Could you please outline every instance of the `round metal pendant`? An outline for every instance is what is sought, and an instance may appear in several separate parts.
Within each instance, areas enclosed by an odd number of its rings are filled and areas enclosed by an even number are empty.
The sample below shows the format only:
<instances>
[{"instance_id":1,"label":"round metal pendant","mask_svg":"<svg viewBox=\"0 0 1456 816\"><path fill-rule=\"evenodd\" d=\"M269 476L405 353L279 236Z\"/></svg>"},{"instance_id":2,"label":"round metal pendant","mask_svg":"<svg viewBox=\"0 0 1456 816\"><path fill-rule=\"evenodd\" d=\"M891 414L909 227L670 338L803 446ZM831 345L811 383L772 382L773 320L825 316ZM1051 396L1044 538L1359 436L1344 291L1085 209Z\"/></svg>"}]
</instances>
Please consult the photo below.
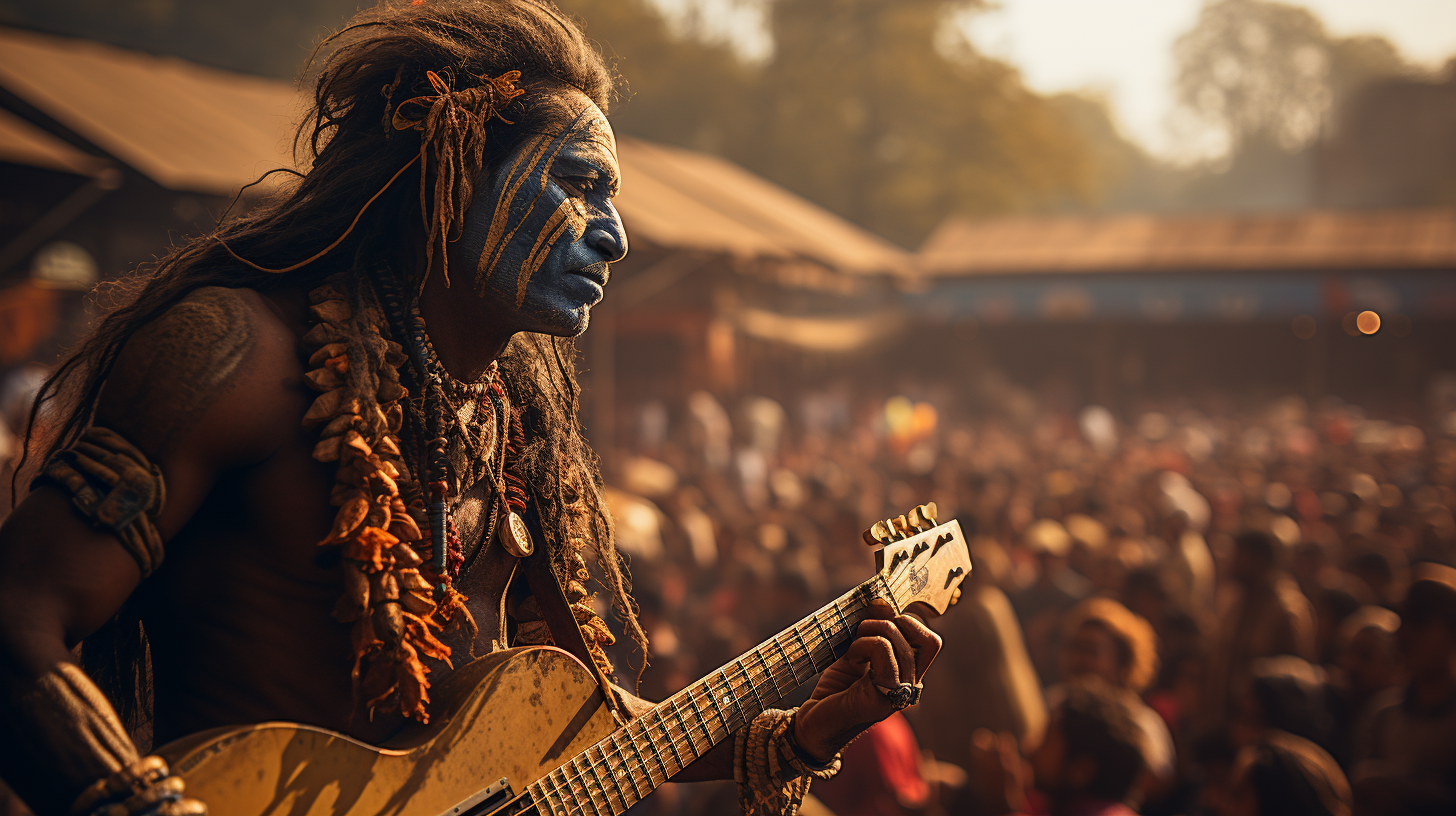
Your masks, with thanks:
<instances>
[{"instance_id":1,"label":"round metal pendant","mask_svg":"<svg viewBox=\"0 0 1456 816\"><path fill-rule=\"evenodd\" d=\"M513 556L517 558L524 558L532 554L533 548L532 540L528 529L523 519L515 512L509 510L499 528L498 537L503 547Z\"/></svg>"}]
</instances>

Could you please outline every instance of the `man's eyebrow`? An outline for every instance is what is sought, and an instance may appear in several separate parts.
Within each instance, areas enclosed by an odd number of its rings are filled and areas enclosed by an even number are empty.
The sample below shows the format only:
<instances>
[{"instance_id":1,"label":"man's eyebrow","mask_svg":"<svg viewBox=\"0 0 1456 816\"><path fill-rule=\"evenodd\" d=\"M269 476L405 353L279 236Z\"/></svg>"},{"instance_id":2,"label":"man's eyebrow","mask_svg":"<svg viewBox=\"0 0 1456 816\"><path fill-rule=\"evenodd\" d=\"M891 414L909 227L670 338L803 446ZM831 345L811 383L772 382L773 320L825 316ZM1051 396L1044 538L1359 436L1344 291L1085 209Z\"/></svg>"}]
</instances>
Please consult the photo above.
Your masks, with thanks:
<instances>
[{"instance_id":1,"label":"man's eyebrow","mask_svg":"<svg viewBox=\"0 0 1456 816\"><path fill-rule=\"evenodd\" d=\"M559 164L592 170L615 185L620 183L619 173L616 168L589 156L574 155L563 152L558 158L557 163Z\"/></svg>"}]
</instances>

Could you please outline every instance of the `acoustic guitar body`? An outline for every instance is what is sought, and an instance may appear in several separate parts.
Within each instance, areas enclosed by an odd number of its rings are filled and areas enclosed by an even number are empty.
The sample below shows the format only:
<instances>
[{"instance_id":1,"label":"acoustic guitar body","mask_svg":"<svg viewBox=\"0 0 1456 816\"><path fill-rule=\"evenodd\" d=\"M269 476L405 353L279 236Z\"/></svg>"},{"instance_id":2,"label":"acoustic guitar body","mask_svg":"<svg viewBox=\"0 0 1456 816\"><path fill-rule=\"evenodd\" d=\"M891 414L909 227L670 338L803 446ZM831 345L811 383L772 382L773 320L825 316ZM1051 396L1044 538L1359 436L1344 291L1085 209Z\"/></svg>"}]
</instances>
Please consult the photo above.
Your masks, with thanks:
<instances>
[{"instance_id":1,"label":"acoustic guitar body","mask_svg":"<svg viewBox=\"0 0 1456 816\"><path fill-rule=\"evenodd\" d=\"M591 672L566 651L551 647L524 647L497 652L461 667L448 681L435 689L434 726L417 728L378 748L335 732L294 723L271 723L215 729L173 742L157 751L185 781L188 794L208 804L212 816L432 816L485 813L613 731L617 726Z\"/></svg>"}]
</instances>

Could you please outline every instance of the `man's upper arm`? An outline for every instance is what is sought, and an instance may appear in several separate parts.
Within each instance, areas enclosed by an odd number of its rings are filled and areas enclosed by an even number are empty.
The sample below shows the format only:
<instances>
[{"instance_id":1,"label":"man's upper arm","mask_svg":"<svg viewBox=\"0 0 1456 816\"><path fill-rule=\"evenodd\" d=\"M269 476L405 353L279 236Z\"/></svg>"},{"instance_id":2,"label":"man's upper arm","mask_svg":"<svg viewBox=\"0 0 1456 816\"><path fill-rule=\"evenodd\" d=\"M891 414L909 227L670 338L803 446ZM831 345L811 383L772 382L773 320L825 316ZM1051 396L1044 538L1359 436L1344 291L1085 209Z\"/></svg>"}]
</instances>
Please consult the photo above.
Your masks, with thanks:
<instances>
[{"instance_id":1,"label":"man's upper arm","mask_svg":"<svg viewBox=\"0 0 1456 816\"><path fill-rule=\"evenodd\" d=\"M162 470L167 497L155 522L164 542L182 528L205 499L219 475L227 469L266 458L280 446L286 425L295 427L307 398L289 386L299 368L292 335L258 295L251 291L210 288L197 291L136 332L125 345L101 393L93 424L119 433ZM11 625L31 632L61 634L70 642L85 636L112 615L141 579L140 567L114 537L89 523L73 505L67 492L53 485L43 485L23 500L0 530L0 611L12 614Z\"/></svg>"},{"instance_id":2,"label":"man's upper arm","mask_svg":"<svg viewBox=\"0 0 1456 816\"><path fill-rule=\"evenodd\" d=\"M168 498L157 520L164 539L176 533L198 508L220 473L232 467L261 461L275 452L300 419L299 405L307 405L296 383L301 371L292 335L268 307L265 300L253 291L210 287L196 291L137 332L125 346L103 388L94 423L119 433L162 469Z\"/></svg>"}]
</instances>

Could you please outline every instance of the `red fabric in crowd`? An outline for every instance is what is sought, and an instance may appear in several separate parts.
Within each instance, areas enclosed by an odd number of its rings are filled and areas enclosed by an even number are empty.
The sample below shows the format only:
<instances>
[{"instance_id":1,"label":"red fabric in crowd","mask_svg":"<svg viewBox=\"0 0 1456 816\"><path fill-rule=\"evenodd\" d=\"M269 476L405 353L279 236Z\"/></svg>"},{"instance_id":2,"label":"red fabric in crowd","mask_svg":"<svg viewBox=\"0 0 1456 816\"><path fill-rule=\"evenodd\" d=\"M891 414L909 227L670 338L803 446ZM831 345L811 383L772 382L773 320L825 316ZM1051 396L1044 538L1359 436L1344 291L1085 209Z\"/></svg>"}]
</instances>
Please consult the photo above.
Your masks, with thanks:
<instances>
[{"instance_id":1,"label":"red fabric in crowd","mask_svg":"<svg viewBox=\"0 0 1456 816\"><path fill-rule=\"evenodd\" d=\"M872 727L843 751L841 771L833 780L813 783L811 792L838 816L890 816L926 806L930 796L930 787L921 774L921 750L909 723L902 714L897 713Z\"/></svg>"}]
</instances>

